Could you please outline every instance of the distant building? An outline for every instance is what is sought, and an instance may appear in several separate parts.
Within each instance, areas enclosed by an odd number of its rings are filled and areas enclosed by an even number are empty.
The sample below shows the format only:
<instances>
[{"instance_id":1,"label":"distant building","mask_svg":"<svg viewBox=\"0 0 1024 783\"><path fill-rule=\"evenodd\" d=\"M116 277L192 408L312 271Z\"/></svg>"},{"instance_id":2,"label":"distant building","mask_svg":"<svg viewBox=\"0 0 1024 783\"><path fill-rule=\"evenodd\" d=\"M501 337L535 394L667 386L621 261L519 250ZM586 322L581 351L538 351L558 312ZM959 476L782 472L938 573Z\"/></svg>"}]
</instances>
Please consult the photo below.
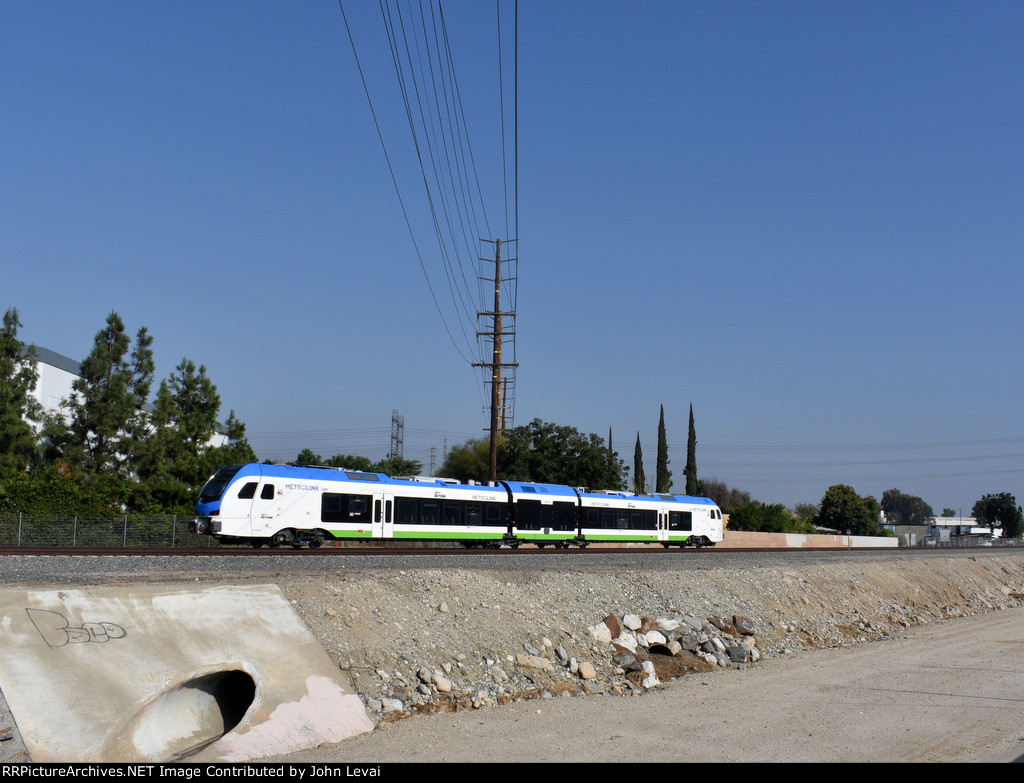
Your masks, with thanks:
<instances>
[{"instance_id":1,"label":"distant building","mask_svg":"<svg viewBox=\"0 0 1024 783\"><path fill-rule=\"evenodd\" d=\"M926 534L930 544L978 544L1002 537L1002 528L991 529L987 526L979 525L975 518L958 516L948 517L931 517L926 528Z\"/></svg>"},{"instance_id":2,"label":"distant building","mask_svg":"<svg viewBox=\"0 0 1024 783\"><path fill-rule=\"evenodd\" d=\"M34 394L46 413L62 413L61 404L63 400L70 399L74 393L73 383L81 377L81 366L79 362L48 349L33 346L37 367L38 379ZM207 445L211 447L218 447L228 444L227 435L222 426L218 424L218 431ZM147 403L144 409L152 411L152 405Z\"/></svg>"}]
</instances>

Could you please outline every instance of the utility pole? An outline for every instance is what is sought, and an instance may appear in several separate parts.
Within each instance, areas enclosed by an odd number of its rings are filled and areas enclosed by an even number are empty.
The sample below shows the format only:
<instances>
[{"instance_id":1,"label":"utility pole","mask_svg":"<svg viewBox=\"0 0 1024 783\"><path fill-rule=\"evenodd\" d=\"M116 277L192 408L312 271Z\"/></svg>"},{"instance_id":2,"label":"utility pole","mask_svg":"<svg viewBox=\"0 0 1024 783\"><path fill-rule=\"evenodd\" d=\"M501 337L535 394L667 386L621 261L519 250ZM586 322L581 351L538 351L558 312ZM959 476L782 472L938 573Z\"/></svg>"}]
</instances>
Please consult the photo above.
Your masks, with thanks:
<instances>
[{"instance_id":1,"label":"utility pole","mask_svg":"<svg viewBox=\"0 0 1024 783\"><path fill-rule=\"evenodd\" d=\"M473 363L474 365L490 369L491 398L490 413L490 440L489 475L491 482L497 479L497 447L498 435L504 424L504 416L499 429L499 411L502 407L502 368L518 366L515 362L507 363L502 361L502 339L504 335L514 335L514 332L503 331L503 316L515 317L515 311L502 312L501 307L501 285L502 277L501 268L502 260L501 255L502 239L494 240L496 257L492 260L495 266L493 311L478 312L478 317L492 317L492 329L488 332L478 332L478 336L488 336L492 343L492 358L490 362ZM482 257L480 261L492 261ZM514 260L510 258L505 262Z\"/></svg>"}]
</instances>

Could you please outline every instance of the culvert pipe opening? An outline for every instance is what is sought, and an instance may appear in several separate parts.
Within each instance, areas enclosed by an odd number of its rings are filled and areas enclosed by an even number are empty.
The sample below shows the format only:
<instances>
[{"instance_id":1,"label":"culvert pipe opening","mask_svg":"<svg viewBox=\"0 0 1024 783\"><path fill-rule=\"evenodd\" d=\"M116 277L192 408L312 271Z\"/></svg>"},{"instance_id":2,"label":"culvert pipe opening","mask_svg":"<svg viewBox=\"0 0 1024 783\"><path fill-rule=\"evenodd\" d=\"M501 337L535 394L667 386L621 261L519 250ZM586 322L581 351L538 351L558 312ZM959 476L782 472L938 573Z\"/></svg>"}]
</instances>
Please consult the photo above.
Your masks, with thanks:
<instances>
[{"instance_id":1,"label":"culvert pipe opening","mask_svg":"<svg viewBox=\"0 0 1024 783\"><path fill-rule=\"evenodd\" d=\"M140 712L131 738L135 748L148 759L160 761L181 759L198 751L212 743L239 725L255 700L256 684L251 675L239 668L202 675L173 687L155 697Z\"/></svg>"}]
</instances>

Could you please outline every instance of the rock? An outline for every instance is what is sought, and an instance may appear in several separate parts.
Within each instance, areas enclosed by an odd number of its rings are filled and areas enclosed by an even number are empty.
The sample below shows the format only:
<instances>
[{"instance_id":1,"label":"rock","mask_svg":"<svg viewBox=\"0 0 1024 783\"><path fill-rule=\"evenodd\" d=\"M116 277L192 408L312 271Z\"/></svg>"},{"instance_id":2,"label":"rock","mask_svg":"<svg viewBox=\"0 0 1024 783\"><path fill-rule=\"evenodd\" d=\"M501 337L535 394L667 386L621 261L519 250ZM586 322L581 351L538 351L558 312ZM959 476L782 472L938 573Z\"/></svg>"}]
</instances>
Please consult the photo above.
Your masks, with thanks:
<instances>
[{"instance_id":1,"label":"rock","mask_svg":"<svg viewBox=\"0 0 1024 783\"><path fill-rule=\"evenodd\" d=\"M603 622L588 628L594 640L599 643L610 643L613 637L608 626Z\"/></svg>"},{"instance_id":2,"label":"rock","mask_svg":"<svg viewBox=\"0 0 1024 783\"><path fill-rule=\"evenodd\" d=\"M683 618L683 622L695 631L702 631L703 623L695 617L691 615L685 615Z\"/></svg>"},{"instance_id":3,"label":"rock","mask_svg":"<svg viewBox=\"0 0 1024 783\"><path fill-rule=\"evenodd\" d=\"M748 618L736 615L733 615L733 623L739 634L750 636L755 634L754 624Z\"/></svg>"},{"instance_id":4,"label":"rock","mask_svg":"<svg viewBox=\"0 0 1024 783\"><path fill-rule=\"evenodd\" d=\"M591 680L596 679L597 674L594 666L588 662L583 662L579 664L578 675L585 680Z\"/></svg>"},{"instance_id":5,"label":"rock","mask_svg":"<svg viewBox=\"0 0 1024 783\"><path fill-rule=\"evenodd\" d=\"M610 614L604 618L603 622L608 628L612 639L621 635L622 627L617 617L613 614Z\"/></svg>"},{"instance_id":6,"label":"rock","mask_svg":"<svg viewBox=\"0 0 1024 783\"><path fill-rule=\"evenodd\" d=\"M658 630L650 630L644 634L647 642L647 646L651 646L656 644L663 645L667 644L668 641L664 635Z\"/></svg>"},{"instance_id":7,"label":"rock","mask_svg":"<svg viewBox=\"0 0 1024 783\"><path fill-rule=\"evenodd\" d=\"M554 650L556 657L560 664L564 666L569 663L569 656L567 652L563 646L559 645Z\"/></svg>"},{"instance_id":8,"label":"rock","mask_svg":"<svg viewBox=\"0 0 1024 783\"><path fill-rule=\"evenodd\" d=\"M633 631L639 631L642 625L642 620L637 614L627 614L623 616L623 625Z\"/></svg>"},{"instance_id":9,"label":"rock","mask_svg":"<svg viewBox=\"0 0 1024 783\"><path fill-rule=\"evenodd\" d=\"M628 649L632 652L636 651L638 644L636 637L635 637L630 634L626 634L613 640L613 646L616 646Z\"/></svg>"},{"instance_id":10,"label":"rock","mask_svg":"<svg viewBox=\"0 0 1024 783\"><path fill-rule=\"evenodd\" d=\"M723 618L709 618L709 621L722 632L728 635L733 636L737 635L737 630L734 624Z\"/></svg>"},{"instance_id":11,"label":"rock","mask_svg":"<svg viewBox=\"0 0 1024 783\"><path fill-rule=\"evenodd\" d=\"M515 659L516 664L521 667L541 670L554 673L554 668L552 662L545 658L539 656L521 655L517 655Z\"/></svg>"},{"instance_id":12,"label":"rock","mask_svg":"<svg viewBox=\"0 0 1024 783\"><path fill-rule=\"evenodd\" d=\"M438 672L434 674L431 679L432 683L439 693L450 693L452 689L452 682Z\"/></svg>"},{"instance_id":13,"label":"rock","mask_svg":"<svg viewBox=\"0 0 1024 783\"><path fill-rule=\"evenodd\" d=\"M657 631L659 627L658 621L653 618L647 617L643 617L641 623L640 632L646 634L652 631Z\"/></svg>"},{"instance_id":14,"label":"rock","mask_svg":"<svg viewBox=\"0 0 1024 783\"><path fill-rule=\"evenodd\" d=\"M736 663L743 663L747 662L749 655L749 650L743 646L728 646L725 653L727 653L731 662Z\"/></svg>"},{"instance_id":15,"label":"rock","mask_svg":"<svg viewBox=\"0 0 1024 783\"><path fill-rule=\"evenodd\" d=\"M682 623L680 620L672 619L658 618L657 621L659 630L666 632L670 632L679 628Z\"/></svg>"}]
</instances>

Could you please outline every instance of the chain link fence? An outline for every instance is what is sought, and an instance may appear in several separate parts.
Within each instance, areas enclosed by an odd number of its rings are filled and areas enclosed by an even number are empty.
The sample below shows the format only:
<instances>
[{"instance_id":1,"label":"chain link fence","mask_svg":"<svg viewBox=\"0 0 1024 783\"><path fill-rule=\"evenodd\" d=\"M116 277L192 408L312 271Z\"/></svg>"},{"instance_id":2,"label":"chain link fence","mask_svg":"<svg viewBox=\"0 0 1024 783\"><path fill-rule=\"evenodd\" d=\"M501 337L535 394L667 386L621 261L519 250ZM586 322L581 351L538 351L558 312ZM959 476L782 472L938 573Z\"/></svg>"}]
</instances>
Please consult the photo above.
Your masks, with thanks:
<instances>
[{"instance_id":1,"label":"chain link fence","mask_svg":"<svg viewBox=\"0 0 1024 783\"><path fill-rule=\"evenodd\" d=\"M131 514L101 517L87 517L14 513L0 513L0 547L91 547L188 548L215 547L219 545L211 536L192 533L194 517L159 515L148 516Z\"/></svg>"}]
</instances>

